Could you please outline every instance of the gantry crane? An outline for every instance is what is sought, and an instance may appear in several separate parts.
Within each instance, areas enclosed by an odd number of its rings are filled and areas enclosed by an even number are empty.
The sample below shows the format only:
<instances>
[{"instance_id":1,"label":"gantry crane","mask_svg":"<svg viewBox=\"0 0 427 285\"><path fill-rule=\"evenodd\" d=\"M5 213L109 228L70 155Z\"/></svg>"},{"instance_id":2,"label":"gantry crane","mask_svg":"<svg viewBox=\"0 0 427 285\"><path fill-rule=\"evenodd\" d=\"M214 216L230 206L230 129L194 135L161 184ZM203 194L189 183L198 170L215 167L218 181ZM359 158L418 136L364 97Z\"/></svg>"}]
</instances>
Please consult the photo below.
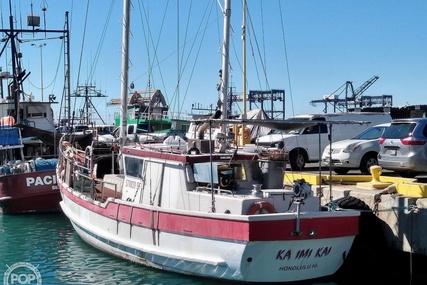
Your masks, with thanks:
<instances>
[{"instance_id":1,"label":"gantry crane","mask_svg":"<svg viewBox=\"0 0 427 285\"><path fill-rule=\"evenodd\" d=\"M332 104L334 108L333 112L337 112L337 110L343 112L348 112L352 104L355 108L370 107L374 104L378 104L382 106L392 106L392 95L372 96L363 96L363 93L374 83L380 78L375 75L360 86L356 89L354 89L352 81L347 81L335 91L334 91L332 95L324 95L322 100L314 100L310 102L312 105L316 105L318 103L324 103L325 107L323 111L327 114L327 105ZM345 90L345 98L343 99L338 98L340 94L344 92ZM336 95L339 90L342 91L337 95Z\"/></svg>"}]
</instances>

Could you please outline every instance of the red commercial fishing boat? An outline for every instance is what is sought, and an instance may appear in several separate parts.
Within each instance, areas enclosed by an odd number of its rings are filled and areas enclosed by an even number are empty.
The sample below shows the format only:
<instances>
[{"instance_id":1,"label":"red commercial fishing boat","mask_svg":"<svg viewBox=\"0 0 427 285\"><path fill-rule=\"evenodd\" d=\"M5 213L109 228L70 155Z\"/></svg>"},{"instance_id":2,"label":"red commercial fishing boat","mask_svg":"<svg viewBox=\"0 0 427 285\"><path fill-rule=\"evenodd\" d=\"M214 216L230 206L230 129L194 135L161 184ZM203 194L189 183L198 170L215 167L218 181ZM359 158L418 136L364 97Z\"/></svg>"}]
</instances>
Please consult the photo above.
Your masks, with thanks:
<instances>
[{"instance_id":1,"label":"red commercial fishing boat","mask_svg":"<svg viewBox=\"0 0 427 285\"><path fill-rule=\"evenodd\" d=\"M5 214L60 211L60 194L56 183L55 168L57 160L57 151L59 139L56 137L52 106L56 99L55 95L50 95L48 100L43 101L43 87L41 83L41 100L35 100L33 96L24 92L23 83L29 75L21 65L22 49L38 41L43 42L35 47L41 48L45 45L43 41L47 40L46 36L36 40L35 34L39 33L45 35L55 33L61 39L68 45L68 22L66 13L66 30L48 30L39 28L40 17L35 14L27 14L28 29L17 29L13 27L14 23L19 22L10 15L9 21L10 29L0 29L3 36L2 42L4 46L0 52L0 58L7 58L7 63L0 72L1 82L0 116L2 119L0 123L0 205L1 211ZM3 81L7 81L7 95L3 96ZM4 51L11 49L11 57L5 56ZM66 69L66 82L70 71ZM31 37L30 41L25 37Z\"/></svg>"},{"instance_id":2,"label":"red commercial fishing boat","mask_svg":"<svg viewBox=\"0 0 427 285\"><path fill-rule=\"evenodd\" d=\"M56 184L55 167L58 159L44 159L24 160L24 148L29 149L22 141L20 129L16 127L0 127L0 151L2 162L0 181L0 205L1 209L4 214L17 214L35 212L46 212L59 211L60 194Z\"/></svg>"}]
</instances>

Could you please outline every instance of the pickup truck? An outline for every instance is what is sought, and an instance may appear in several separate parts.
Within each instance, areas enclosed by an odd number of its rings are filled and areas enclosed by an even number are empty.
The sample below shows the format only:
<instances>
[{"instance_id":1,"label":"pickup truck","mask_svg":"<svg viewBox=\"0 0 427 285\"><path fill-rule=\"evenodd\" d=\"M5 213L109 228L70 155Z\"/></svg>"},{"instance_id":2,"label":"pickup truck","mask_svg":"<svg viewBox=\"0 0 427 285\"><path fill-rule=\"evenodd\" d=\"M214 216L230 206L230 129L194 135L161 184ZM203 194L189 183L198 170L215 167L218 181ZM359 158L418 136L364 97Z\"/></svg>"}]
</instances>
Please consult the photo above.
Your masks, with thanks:
<instances>
[{"instance_id":1,"label":"pickup truck","mask_svg":"<svg viewBox=\"0 0 427 285\"><path fill-rule=\"evenodd\" d=\"M136 141L140 142L155 141L161 142L163 140L164 134L161 133L157 134L152 132L152 129L147 126L147 124L128 124L127 127L127 141ZM98 135L98 141L103 142L110 143L118 141L120 133L120 126L113 130L110 134Z\"/></svg>"}]
</instances>

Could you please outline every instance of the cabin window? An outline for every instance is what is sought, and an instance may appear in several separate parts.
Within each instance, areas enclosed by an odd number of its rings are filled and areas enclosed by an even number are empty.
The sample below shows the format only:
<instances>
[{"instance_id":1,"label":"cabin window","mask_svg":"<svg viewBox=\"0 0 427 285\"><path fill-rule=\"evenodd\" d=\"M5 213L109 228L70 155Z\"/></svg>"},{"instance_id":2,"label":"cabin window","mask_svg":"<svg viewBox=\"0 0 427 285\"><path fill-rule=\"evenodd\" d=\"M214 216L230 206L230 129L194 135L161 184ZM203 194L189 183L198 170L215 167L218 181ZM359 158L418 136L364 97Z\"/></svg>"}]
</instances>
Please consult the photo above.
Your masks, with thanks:
<instances>
[{"instance_id":1,"label":"cabin window","mask_svg":"<svg viewBox=\"0 0 427 285\"><path fill-rule=\"evenodd\" d=\"M129 176L136 177L140 178L142 175L143 159L141 159L133 157L126 156L124 159L125 165L125 174Z\"/></svg>"},{"instance_id":2,"label":"cabin window","mask_svg":"<svg viewBox=\"0 0 427 285\"><path fill-rule=\"evenodd\" d=\"M45 113L46 108L43 106L27 106L27 117L30 118L41 118L46 117L46 111Z\"/></svg>"},{"instance_id":3,"label":"cabin window","mask_svg":"<svg viewBox=\"0 0 427 285\"><path fill-rule=\"evenodd\" d=\"M128 134L133 134L134 132L134 126L133 125L129 125L128 128Z\"/></svg>"},{"instance_id":4,"label":"cabin window","mask_svg":"<svg viewBox=\"0 0 427 285\"><path fill-rule=\"evenodd\" d=\"M222 189L227 189L231 190L235 189L237 185L236 181L243 181L247 179L245 171L241 164L230 164L215 162L211 163L198 163L193 165L193 170L194 180L201 186L209 186L213 182L213 187L218 187ZM211 164L213 167L214 171L211 170ZM211 179L211 172L214 175Z\"/></svg>"}]
</instances>

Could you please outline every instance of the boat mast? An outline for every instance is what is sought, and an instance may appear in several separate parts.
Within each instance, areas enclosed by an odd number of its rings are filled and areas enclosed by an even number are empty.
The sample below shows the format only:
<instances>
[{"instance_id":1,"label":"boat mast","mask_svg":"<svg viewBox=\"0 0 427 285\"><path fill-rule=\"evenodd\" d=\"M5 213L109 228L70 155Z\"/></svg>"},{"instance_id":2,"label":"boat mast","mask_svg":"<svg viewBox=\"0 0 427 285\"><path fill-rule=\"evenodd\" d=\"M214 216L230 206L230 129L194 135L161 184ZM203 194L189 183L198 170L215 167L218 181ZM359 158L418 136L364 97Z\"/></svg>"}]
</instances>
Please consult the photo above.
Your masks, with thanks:
<instances>
[{"instance_id":1,"label":"boat mast","mask_svg":"<svg viewBox=\"0 0 427 285\"><path fill-rule=\"evenodd\" d=\"M246 86L246 0L242 0L243 2L243 13L242 34L243 54L243 114L245 117L242 119L246 119L246 112L247 112L246 107L246 91L247 93Z\"/></svg>"},{"instance_id":2,"label":"boat mast","mask_svg":"<svg viewBox=\"0 0 427 285\"><path fill-rule=\"evenodd\" d=\"M127 121L128 91L128 80L129 58L129 45L130 23L130 0L123 0L123 14L122 25L123 23L122 32L122 60L121 83L121 98L120 121L120 132L119 141L120 147L124 147L123 146L126 140L127 134Z\"/></svg>"},{"instance_id":3,"label":"boat mast","mask_svg":"<svg viewBox=\"0 0 427 285\"><path fill-rule=\"evenodd\" d=\"M242 30L243 60L243 109L242 118L243 120L247 119L246 100L246 48L246 0L242 0L243 2L243 17ZM240 141L242 145L245 145L245 138L244 140L245 128L246 128L245 124L242 124L241 137L240 135L241 140Z\"/></svg>"},{"instance_id":4,"label":"boat mast","mask_svg":"<svg viewBox=\"0 0 427 285\"><path fill-rule=\"evenodd\" d=\"M10 33L10 39L12 55L12 64L13 80L12 84L11 97L13 98L14 102L14 108L15 112L14 116L17 123L19 123L19 117L20 119L19 112L19 96L20 96L18 88L18 83L17 76L19 76L21 71L17 69L17 68L15 60L17 59L16 55L15 34L13 25L12 6L11 1L9 1L10 17L9 15ZM18 67L20 67L19 64Z\"/></svg>"},{"instance_id":5,"label":"boat mast","mask_svg":"<svg viewBox=\"0 0 427 285\"><path fill-rule=\"evenodd\" d=\"M222 81L221 90L222 112L222 119L227 119L228 117L227 109L228 109L228 98L227 94L228 90L228 76L229 54L229 42L230 22L231 10L230 8L231 0L225 0L225 5L223 10L224 18L224 31L223 29L224 37L222 53L223 58L222 67ZM226 134L226 124L222 124L221 131Z\"/></svg>"}]
</instances>

